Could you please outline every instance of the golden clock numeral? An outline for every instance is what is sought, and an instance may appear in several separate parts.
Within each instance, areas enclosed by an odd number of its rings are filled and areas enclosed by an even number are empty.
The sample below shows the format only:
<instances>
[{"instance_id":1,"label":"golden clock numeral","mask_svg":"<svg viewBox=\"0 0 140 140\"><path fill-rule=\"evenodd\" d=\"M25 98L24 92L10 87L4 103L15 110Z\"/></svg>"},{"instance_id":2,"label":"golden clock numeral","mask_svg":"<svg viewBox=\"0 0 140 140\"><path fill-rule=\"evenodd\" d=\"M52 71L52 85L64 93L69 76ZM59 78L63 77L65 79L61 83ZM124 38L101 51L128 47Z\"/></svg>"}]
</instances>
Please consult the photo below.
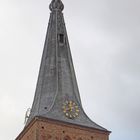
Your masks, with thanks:
<instances>
[{"instance_id":1,"label":"golden clock numeral","mask_svg":"<svg viewBox=\"0 0 140 140\"><path fill-rule=\"evenodd\" d=\"M80 114L76 113L74 114L77 116Z\"/></svg>"},{"instance_id":2,"label":"golden clock numeral","mask_svg":"<svg viewBox=\"0 0 140 140\"><path fill-rule=\"evenodd\" d=\"M66 112L66 116L69 116L68 112L67 114Z\"/></svg>"}]
</instances>

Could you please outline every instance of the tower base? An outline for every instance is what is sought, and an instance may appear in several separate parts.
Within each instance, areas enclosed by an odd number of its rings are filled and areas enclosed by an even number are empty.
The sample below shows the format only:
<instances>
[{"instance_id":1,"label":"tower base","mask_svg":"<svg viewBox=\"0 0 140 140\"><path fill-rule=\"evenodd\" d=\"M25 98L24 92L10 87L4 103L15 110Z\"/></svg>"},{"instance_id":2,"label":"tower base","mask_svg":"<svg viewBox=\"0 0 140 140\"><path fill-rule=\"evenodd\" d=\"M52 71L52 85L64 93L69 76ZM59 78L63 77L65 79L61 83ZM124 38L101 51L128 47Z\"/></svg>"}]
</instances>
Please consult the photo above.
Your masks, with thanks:
<instances>
[{"instance_id":1,"label":"tower base","mask_svg":"<svg viewBox=\"0 0 140 140\"><path fill-rule=\"evenodd\" d=\"M88 128L76 125L65 123L40 117L35 117L29 124L29 125L24 128L24 129L16 139L17 140L108 140L110 132L106 131L103 131L91 128Z\"/></svg>"}]
</instances>

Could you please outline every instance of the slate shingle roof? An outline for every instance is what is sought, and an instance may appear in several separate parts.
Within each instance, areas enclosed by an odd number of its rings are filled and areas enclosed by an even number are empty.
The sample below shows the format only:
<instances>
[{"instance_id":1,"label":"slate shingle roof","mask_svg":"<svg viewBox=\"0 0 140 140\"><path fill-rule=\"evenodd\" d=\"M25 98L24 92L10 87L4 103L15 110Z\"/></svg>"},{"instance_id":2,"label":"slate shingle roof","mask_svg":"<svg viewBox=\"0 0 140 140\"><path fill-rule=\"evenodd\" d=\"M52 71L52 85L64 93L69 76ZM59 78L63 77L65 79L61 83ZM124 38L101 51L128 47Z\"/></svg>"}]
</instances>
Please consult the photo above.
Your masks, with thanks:
<instances>
[{"instance_id":1,"label":"slate shingle roof","mask_svg":"<svg viewBox=\"0 0 140 140\"><path fill-rule=\"evenodd\" d=\"M61 1L62 0L52 0L52 2L50 5L51 12L48 27L42 58L41 63L36 90L34 99L29 119L28 120L26 125L28 125L33 118L37 116L40 116L57 120L64 122L66 122L79 125L93 128L105 131L107 131L106 129L98 125L90 120L83 110L80 97L75 74L71 55L68 38L62 11L64 7ZM71 100L75 102L79 107L80 113L78 117L74 119L70 119L65 116L62 110L62 104L67 100Z\"/></svg>"}]
</instances>

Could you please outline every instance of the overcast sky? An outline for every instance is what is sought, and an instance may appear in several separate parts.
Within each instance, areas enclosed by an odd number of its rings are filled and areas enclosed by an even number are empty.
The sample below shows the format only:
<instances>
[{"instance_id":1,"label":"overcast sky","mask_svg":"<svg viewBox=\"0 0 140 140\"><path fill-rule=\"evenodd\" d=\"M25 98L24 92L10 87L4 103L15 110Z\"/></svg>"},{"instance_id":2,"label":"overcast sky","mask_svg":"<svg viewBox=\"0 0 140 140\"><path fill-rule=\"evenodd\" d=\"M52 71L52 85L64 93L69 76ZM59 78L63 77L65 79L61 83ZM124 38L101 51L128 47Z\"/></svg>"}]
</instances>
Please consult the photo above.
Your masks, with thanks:
<instances>
[{"instance_id":1,"label":"overcast sky","mask_svg":"<svg viewBox=\"0 0 140 140\"><path fill-rule=\"evenodd\" d=\"M83 106L85 111L92 120L111 131L110 140L140 140L140 0L63 0L65 7L64 13L73 59ZM45 37L50 12L48 6L51 0L0 0L0 86L0 140L14 140L24 127L24 118L27 108L31 107L33 99L40 63Z\"/></svg>"}]
</instances>

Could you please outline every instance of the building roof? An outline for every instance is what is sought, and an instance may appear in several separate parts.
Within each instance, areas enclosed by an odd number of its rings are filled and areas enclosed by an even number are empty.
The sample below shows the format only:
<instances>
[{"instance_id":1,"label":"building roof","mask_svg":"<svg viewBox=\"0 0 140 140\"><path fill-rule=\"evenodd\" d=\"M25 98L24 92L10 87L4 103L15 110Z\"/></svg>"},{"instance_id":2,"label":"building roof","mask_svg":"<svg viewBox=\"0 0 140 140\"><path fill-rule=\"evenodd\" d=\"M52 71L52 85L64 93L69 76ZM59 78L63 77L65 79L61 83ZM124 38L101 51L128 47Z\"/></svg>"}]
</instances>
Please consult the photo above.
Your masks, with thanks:
<instances>
[{"instance_id":1,"label":"building roof","mask_svg":"<svg viewBox=\"0 0 140 140\"><path fill-rule=\"evenodd\" d=\"M39 74L36 89L35 95L30 115L26 125L28 125L33 118L37 116L39 116L56 120L69 123L93 128L105 131L107 131L106 129L98 125L89 119L87 115L85 113L82 107L80 96L78 88L75 74L69 44L66 28L62 11L64 8L64 6L61 0L52 0L50 7L51 12L48 27L46 38L45 42L44 47ZM74 118L68 118L64 112L66 112L65 107L69 101L71 101L78 106L78 110L79 112L78 116Z\"/></svg>"}]
</instances>

